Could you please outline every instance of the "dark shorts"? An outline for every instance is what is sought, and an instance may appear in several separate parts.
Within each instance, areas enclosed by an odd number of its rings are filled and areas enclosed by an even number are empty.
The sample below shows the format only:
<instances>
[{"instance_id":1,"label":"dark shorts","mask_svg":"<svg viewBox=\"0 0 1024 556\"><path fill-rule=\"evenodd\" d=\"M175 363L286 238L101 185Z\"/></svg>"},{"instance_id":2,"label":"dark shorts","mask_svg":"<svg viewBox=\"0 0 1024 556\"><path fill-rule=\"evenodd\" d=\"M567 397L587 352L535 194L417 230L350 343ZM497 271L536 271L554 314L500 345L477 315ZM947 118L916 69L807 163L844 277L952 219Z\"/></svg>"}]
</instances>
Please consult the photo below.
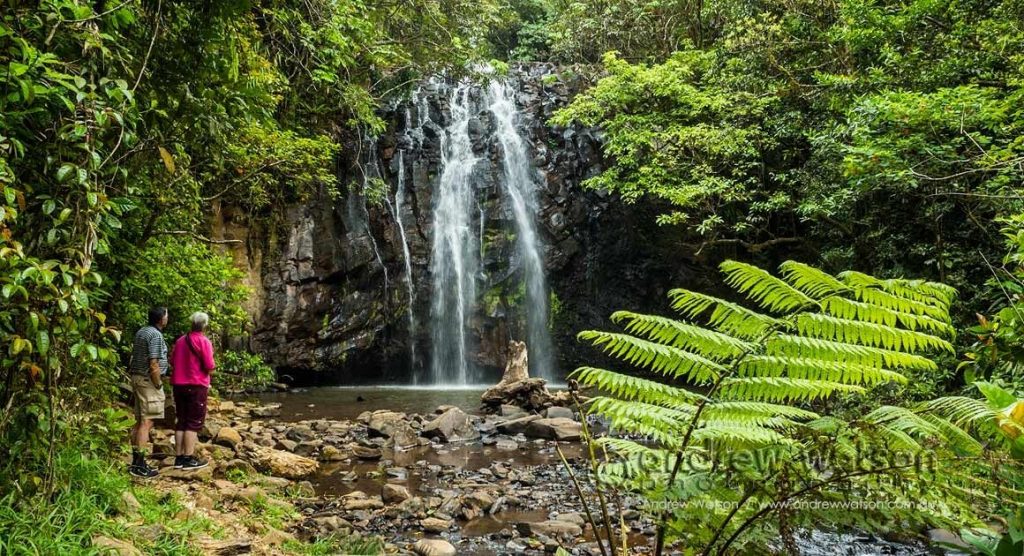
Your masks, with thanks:
<instances>
[{"instance_id":1,"label":"dark shorts","mask_svg":"<svg viewBox=\"0 0 1024 556\"><path fill-rule=\"evenodd\" d=\"M173 394L177 418L175 431L189 431L198 432L202 429L207 413L207 403L208 387L196 385L173 385Z\"/></svg>"}]
</instances>

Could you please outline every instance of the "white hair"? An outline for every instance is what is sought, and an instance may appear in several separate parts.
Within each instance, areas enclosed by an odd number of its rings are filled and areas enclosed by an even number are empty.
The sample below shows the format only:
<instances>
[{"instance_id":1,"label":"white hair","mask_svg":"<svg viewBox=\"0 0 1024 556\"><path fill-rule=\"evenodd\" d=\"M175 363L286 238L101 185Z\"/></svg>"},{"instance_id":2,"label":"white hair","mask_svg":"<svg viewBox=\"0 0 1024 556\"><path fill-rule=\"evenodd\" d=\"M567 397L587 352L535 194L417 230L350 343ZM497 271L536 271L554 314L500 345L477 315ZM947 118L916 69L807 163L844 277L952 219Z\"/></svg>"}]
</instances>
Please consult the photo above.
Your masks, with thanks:
<instances>
[{"instance_id":1,"label":"white hair","mask_svg":"<svg viewBox=\"0 0 1024 556\"><path fill-rule=\"evenodd\" d=\"M192 324L192 329L195 331L202 331L206 328L209 323L209 315L204 312L196 312L191 315L190 319Z\"/></svg>"}]
</instances>

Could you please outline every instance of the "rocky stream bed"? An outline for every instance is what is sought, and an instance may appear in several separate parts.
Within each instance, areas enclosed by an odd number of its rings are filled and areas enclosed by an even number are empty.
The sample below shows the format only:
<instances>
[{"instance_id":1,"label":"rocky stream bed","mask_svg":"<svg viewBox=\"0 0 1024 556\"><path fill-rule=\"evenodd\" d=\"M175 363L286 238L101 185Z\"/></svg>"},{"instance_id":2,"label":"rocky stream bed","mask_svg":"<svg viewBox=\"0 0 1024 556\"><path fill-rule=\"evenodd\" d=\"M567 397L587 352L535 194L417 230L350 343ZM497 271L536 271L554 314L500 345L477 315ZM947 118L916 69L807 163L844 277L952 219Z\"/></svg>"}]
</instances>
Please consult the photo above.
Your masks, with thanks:
<instances>
[{"instance_id":1,"label":"rocky stream bed","mask_svg":"<svg viewBox=\"0 0 1024 556\"><path fill-rule=\"evenodd\" d=\"M493 415L445 404L424 409L444 395L411 389L314 389L253 400L211 401L210 415L201 437L201 454L214 462L209 468L192 473L173 470L170 456L163 460L160 487L184 493L190 510L227 526L229 534L197 542L205 554L275 553L290 539L313 539L332 534L354 534L384 538L386 552L428 556L455 555L545 554L562 547L572 554L599 554L568 472L555 448L560 449L578 476L584 475L585 448L579 441L581 425L571 408L556 406L532 412L510 405L500 406ZM924 548L889 543L865 536L816 532L799 540L803 554L925 554ZM269 492L280 493L271 503L291 505L299 516L277 530L254 530L245 518L255 500ZM618 499L630 529L635 553L645 553L654 532L653 523L639 511L639 499ZM173 454L169 431L157 431L154 446L155 454ZM479 391L453 391L446 394L454 400L479 399Z\"/></svg>"}]
</instances>

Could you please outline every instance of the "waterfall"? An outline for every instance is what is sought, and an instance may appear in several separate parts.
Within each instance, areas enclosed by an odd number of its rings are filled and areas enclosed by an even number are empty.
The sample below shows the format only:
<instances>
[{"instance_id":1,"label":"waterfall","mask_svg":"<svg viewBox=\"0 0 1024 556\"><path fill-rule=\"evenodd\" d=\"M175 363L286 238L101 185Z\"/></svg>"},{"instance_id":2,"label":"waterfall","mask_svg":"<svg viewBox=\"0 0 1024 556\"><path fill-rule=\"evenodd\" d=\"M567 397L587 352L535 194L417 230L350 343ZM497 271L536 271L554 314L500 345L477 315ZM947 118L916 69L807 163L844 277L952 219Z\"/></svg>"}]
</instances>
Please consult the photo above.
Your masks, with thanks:
<instances>
[{"instance_id":1,"label":"waterfall","mask_svg":"<svg viewBox=\"0 0 1024 556\"><path fill-rule=\"evenodd\" d=\"M526 338L531 375L551 380L555 378L552 356L552 343L548 328L549 298L545 277L542 250L534 217L539 213L536 196L536 181L527 146L516 125L515 92L509 83L492 80L488 88L489 110L495 118L497 138L501 146L504 188L510 202L516 227L518 255L521 261L525 292Z\"/></svg>"},{"instance_id":2,"label":"waterfall","mask_svg":"<svg viewBox=\"0 0 1024 556\"><path fill-rule=\"evenodd\" d=\"M393 210L394 218L397 225L400 237L405 267L405 281L408 297L408 307L407 314L409 330L409 336L410 364L412 368L414 383L418 377L416 370L417 363L416 346L417 324L414 311L415 296L413 282L411 256L402 216L402 208L405 197L405 182L404 151L400 150L397 153L397 185ZM409 115L406 110L407 126L408 131Z\"/></svg>"},{"instance_id":3,"label":"waterfall","mask_svg":"<svg viewBox=\"0 0 1024 556\"><path fill-rule=\"evenodd\" d=\"M368 160L363 170L363 188L361 196L363 214L365 218L363 221L364 229L370 241L375 258L383 272L384 298L386 305L388 293L390 289L388 270L380 253L378 245L369 225L370 217L367 198L367 193L373 185L371 182L374 178L381 180L383 175L380 171L376 140L370 142L369 149ZM371 169L376 176L371 177Z\"/></svg>"},{"instance_id":4,"label":"waterfall","mask_svg":"<svg viewBox=\"0 0 1024 556\"><path fill-rule=\"evenodd\" d=\"M474 188L471 178L477 159L473 152L469 132L471 112L470 84L464 83L452 89L449 106L451 112L450 121L441 138L441 174L435 187L432 214L432 258L430 266L432 287L431 313L432 355L432 382L436 384L468 384L476 381L475 369L469 358L467 331L476 301L476 279L479 263L472 216L475 212Z\"/></svg>"}]
</instances>

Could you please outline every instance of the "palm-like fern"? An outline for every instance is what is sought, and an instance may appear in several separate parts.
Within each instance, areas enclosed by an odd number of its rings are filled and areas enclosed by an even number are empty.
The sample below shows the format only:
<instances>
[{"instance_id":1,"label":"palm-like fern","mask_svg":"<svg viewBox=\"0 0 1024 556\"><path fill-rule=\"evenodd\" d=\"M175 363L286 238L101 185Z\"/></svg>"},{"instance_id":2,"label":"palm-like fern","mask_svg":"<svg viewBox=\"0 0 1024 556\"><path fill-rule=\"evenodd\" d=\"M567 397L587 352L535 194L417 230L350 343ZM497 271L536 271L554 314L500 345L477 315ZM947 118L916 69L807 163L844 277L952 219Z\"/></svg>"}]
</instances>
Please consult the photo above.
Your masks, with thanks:
<instances>
[{"instance_id":1,"label":"palm-like fern","mask_svg":"<svg viewBox=\"0 0 1024 556\"><path fill-rule=\"evenodd\" d=\"M755 309L690 290L673 290L668 295L680 319L619 311L611 319L624 327L624 332L584 331L578 336L614 357L665 379L667 383L594 367L579 368L573 375L581 384L597 387L605 394L592 400L590 410L605 417L613 430L639 440L610 436L596 440L617 457L601 469L604 483L640 491L650 500L695 502L703 497L735 501L735 510L699 508L697 512L662 513L656 552L661 553L666 528L688 536L688 542L725 551L760 513L755 501L785 498L786 489L771 481L779 469L796 470L795 464L756 466L745 475L732 471L714 476L689 464L693 457L713 457L724 449L741 450L785 462L794 462L803 454L829 442L836 451L857 452L849 423L815 413L813 403L837 395L862 394L879 385L906 383L908 370L925 371L937 368L924 352L952 352L949 307L956 293L945 285L916 280L883 280L851 271L834 276L792 260L781 265L779 277L747 264L729 260L721 265L725 282L756 305ZM884 406L854 423L866 435L887 446L915 450L928 438L970 445L962 430L939 418ZM804 468L809 480L821 469ZM705 528L695 526L694 519L704 521Z\"/></svg>"}]
</instances>

